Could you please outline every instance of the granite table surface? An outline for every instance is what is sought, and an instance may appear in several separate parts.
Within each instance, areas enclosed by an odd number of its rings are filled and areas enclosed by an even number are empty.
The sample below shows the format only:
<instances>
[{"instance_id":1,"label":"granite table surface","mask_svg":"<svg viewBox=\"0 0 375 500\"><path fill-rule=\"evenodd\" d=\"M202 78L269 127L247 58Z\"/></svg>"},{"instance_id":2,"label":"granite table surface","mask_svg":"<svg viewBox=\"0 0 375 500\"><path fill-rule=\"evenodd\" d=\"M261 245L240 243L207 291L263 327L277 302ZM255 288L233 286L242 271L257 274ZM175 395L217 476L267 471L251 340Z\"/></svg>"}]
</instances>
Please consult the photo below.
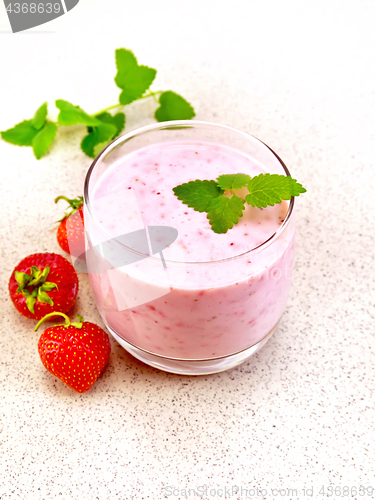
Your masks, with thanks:
<instances>
[{"instance_id":1,"label":"granite table surface","mask_svg":"<svg viewBox=\"0 0 375 500\"><path fill-rule=\"evenodd\" d=\"M326 498L330 491L333 498L375 498L370 487L375 488L374 457L375 324L374 301L375 126L374 1L352 1L192 0L188 2L160 1L81 0L71 12L49 23L18 34L11 34L4 7L0 5L0 131L31 116L44 100L50 102L50 117L57 117L54 99L63 98L93 112L115 103L120 92L112 80L115 74L114 49L121 47L132 49L140 62L159 70L152 89L173 89L194 105L197 119L221 123L242 129L264 141L281 156L293 174L308 190L297 202L296 258L292 288L281 324L266 346L241 366L220 374L199 377L174 375L153 369L130 356L113 339L109 366L89 392L77 394L43 368L36 349L40 332L33 332L34 321L19 316L8 297L7 284L14 266L28 254L47 251L61 253L53 228L63 209L52 202L60 193L72 197L81 193L85 174L91 162L78 147L85 131L79 127L62 127L49 154L37 162L31 150L0 141L1 196L0 303L0 500L68 499L79 500L191 498ZM76 311L103 327L86 274L79 274L80 288ZM155 104L150 99L128 105L126 131L154 122Z\"/></svg>"}]
</instances>

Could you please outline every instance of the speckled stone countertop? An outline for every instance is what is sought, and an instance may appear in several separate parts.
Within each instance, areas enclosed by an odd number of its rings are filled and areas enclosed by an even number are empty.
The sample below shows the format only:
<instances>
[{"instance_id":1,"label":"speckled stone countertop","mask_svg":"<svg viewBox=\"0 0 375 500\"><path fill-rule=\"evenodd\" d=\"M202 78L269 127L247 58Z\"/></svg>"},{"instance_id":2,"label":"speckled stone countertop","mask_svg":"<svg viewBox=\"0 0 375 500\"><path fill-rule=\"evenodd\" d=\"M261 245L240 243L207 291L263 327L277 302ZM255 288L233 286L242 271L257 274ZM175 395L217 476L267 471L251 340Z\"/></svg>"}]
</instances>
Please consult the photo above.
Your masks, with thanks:
<instances>
[{"instance_id":1,"label":"speckled stone countertop","mask_svg":"<svg viewBox=\"0 0 375 500\"><path fill-rule=\"evenodd\" d=\"M54 115L53 100L63 98L94 112L116 102L119 91L114 83L114 48L131 48L141 62L159 70L153 89L174 89L194 105L198 119L224 123L244 130L263 140L278 153L308 192L297 200L296 262L292 289L281 324L268 344L248 362L228 372L202 377L184 377L158 371L135 360L113 341L109 367L89 392L76 394L43 368L36 349L40 332L33 332L34 322L19 316L8 297L7 282L14 266L26 255L40 251L60 252L53 228L63 209L52 202L58 194L79 195L90 160L78 148L84 132L78 127L63 128L49 154L37 162L30 148L18 148L0 140L1 195L0 470L0 500L39 500L52 499L87 500L190 498L226 497L231 498L323 498L321 487L339 486L332 498L341 498L348 485L353 498L375 498L360 485L375 488L374 466L375 388L374 298L375 126L374 3L369 0L352 1L203 1L175 2L168 0L136 2L83 0L69 14L27 33L10 34L4 8L0 6L0 131L32 116L36 108L47 99ZM86 275L82 274L76 312L103 326ZM154 103L145 101L127 107L127 130L153 122Z\"/></svg>"}]
</instances>

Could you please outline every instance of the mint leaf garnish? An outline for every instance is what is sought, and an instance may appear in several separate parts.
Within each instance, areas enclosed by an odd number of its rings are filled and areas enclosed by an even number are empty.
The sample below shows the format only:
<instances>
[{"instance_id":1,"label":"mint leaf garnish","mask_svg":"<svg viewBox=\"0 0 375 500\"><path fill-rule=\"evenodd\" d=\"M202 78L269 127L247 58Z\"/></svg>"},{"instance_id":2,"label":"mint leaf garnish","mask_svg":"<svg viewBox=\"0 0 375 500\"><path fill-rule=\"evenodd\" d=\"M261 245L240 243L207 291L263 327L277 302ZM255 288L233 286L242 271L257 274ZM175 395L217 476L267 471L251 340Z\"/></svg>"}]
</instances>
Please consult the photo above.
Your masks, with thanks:
<instances>
[{"instance_id":1,"label":"mint leaf garnish","mask_svg":"<svg viewBox=\"0 0 375 500\"><path fill-rule=\"evenodd\" d=\"M208 210L207 217L211 225L212 230L216 233L221 234L226 232L239 222L239 217L241 217L245 208L243 200L237 196L228 197L226 196L219 196L211 202Z\"/></svg>"},{"instance_id":2,"label":"mint leaf garnish","mask_svg":"<svg viewBox=\"0 0 375 500\"><path fill-rule=\"evenodd\" d=\"M35 129L40 130L44 125L46 121L47 111L47 102L44 102L38 109L35 113L34 116L32 120L32 124Z\"/></svg>"},{"instance_id":3,"label":"mint leaf garnish","mask_svg":"<svg viewBox=\"0 0 375 500\"><path fill-rule=\"evenodd\" d=\"M155 117L159 122L173 120L182 120L194 118L195 114L194 110L192 107L184 98L177 94L171 91L166 91L161 94L159 100L160 106L155 113Z\"/></svg>"},{"instance_id":4,"label":"mint leaf garnish","mask_svg":"<svg viewBox=\"0 0 375 500\"><path fill-rule=\"evenodd\" d=\"M47 151L51 145L54 139L56 134L57 128L56 123L50 122L44 125L42 129L38 131L38 132L34 137L32 141L32 145L34 153L37 159L40 159Z\"/></svg>"},{"instance_id":5,"label":"mint leaf garnish","mask_svg":"<svg viewBox=\"0 0 375 500\"><path fill-rule=\"evenodd\" d=\"M120 103L124 105L128 104L141 97L150 86L156 75L156 70L145 66L139 66L133 53L129 50L121 48L116 50L116 57L117 73L115 80L117 86L123 90L120 96Z\"/></svg>"},{"instance_id":6,"label":"mint leaf garnish","mask_svg":"<svg viewBox=\"0 0 375 500\"><path fill-rule=\"evenodd\" d=\"M222 195L223 191L214 180L195 180L178 186L172 189L178 199L188 206L199 212L207 212L212 201L216 198Z\"/></svg>"},{"instance_id":7,"label":"mint leaf garnish","mask_svg":"<svg viewBox=\"0 0 375 500\"><path fill-rule=\"evenodd\" d=\"M1 132L1 137L6 141L13 144L20 146L31 146L33 138L39 131L32 126L32 120L26 120L5 131Z\"/></svg>"},{"instance_id":8,"label":"mint leaf garnish","mask_svg":"<svg viewBox=\"0 0 375 500\"><path fill-rule=\"evenodd\" d=\"M274 174L260 174L252 178L247 185L249 193L245 199L248 204L254 207L264 208L267 206L273 206L279 203L283 200L288 200L295 196L299 196L299 194L306 192L306 189L294 179L289 176L286 176Z\"/></svg>"},{"instance_id":9,"label":"mint leaf garnish","mask_svg":"<svg viewBox=\"0 0 375 500\"><path fill-rule=\"evenodd\" d=\"M217 182L220 187L227 190L239 189L247 185L251 178L249 175L240 173L238 174L227 174L221 175L217 178Z\"/></svg>"},{"instance_id":10,"label":"mint leaf garnish","mask_svg":"<svg viewBox=\"0 0 375 500\"><path fill-rule=\"evenodd\" d=\"M58 116L58 122L62 125L67 125L84 124L90 126L95 126L100 125L100 121L96 118L87 114L83 109L68 102L64 100L58 99L55 104L58 109L60 109L60 112Z\"/></svg>"},{"instance_id":11,"label":"mint leaf garnish","mask_svg":"<svg viewBox=\"0 0 375 500\"><path fill-rule=\"evenodd\" d=\"M307 191L304 187L289 176L273 174L260 174L252 178L246 174L238 174L228 174L220 175L216 181L210 180L197 180L186 183L173 188L174 193L180 201L199 212L207 212L207 217L214 232L220 234L225 233L239 222L245 208L244 200L235 194L230 197L224 194L225 190L241 189L246 186L249 192L245 197L245 201L254 207L263 208L277 204Z\"/></svg>"}]
</instances>

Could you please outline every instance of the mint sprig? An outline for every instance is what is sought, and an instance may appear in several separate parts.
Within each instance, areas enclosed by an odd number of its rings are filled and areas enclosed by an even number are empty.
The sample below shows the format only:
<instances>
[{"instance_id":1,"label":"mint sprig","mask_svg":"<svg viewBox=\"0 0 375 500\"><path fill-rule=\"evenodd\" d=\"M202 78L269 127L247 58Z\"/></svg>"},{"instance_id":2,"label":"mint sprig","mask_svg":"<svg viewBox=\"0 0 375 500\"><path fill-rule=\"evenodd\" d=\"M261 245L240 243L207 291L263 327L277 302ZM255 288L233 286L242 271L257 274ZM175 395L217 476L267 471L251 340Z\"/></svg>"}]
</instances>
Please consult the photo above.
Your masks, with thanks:
<instances>
[{"instance_id":1,"label":"mint sprig","mask_svg":"<svg viewBox=\"0 0 375 500\"><path fill-rule=\"evenodd\" d=\"M37 159L45 155L54 141L58 128L62 126L83 125L87 127L87 134L81 142L81 148L84 153L91 157L97 156L103 148L121 132L125 125L125 114L121 111L123 107L137 100L152 97L159 105L155 112L155 120L160 121L189 119L195 116L194 108L181 96L171 91L151 91L150 87L156 76L156 70L139 64L132 51L122 48L115 50L117 72L115 82L120 89L119 102L91 115L80 107L62 99L55 100L55 104L59 111L57 121L47 120L48 104L44 103L37 109L32 119L22 121L13 127L0 133L3 140L18 146L31 146ZM110 114L111 110L117 110L115 114Z\"/></svg>"},{"instance_id":2,"label":"mint sprig","mask_svg":"<svg viewBox=\"0 0 375 500\"><path fill-rule=\"evenodd\" d=\"M245 202L254 207L263 208L280 203L284 200L289 200L294 196L298 196L307 190L292 177L275 174L260 174L251 178L248 174L228 174L220 175L216 180L197 180L182 184L172 189L174 193L180 201L196 211L207 212L207 217L214 232L218 234L224 234L238 222L245 208ZM244 188L248 190L244 200L233 191Z\"/></svg>"}]
</instances>

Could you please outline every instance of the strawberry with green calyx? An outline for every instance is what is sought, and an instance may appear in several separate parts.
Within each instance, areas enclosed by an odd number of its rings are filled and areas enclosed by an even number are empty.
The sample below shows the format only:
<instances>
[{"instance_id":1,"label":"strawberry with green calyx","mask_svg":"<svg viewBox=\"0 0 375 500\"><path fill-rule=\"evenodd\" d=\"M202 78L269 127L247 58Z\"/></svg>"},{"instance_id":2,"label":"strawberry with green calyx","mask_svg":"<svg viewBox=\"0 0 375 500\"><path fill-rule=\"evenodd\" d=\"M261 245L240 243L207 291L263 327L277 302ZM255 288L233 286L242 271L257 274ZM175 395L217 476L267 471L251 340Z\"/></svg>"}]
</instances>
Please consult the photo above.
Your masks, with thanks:
<instances>
[{"instance_id":1,"label":"strawberry with green calyx","mask_svg":"<svg viewBox=\"0 0 375 500\"><path fill-rule=\"evenodd\" d=\"M17 310L23 315L31 319L40 319L57 308L64 312L69 311L77 297L79 284L76 272L72 265L61 255L52 253L37 253L29 256L25 258L17 265L13 271L9 281L9 291L11 299Z\"/></svg>"},{"instance_id":2,"label":"strawberry with green calyx","mask_svg":"<svg viewBox=\"0 0 375 500\"><path fill-rule=\"evenodd\" d=\"M81 256L85 251L84 225L83 204L83 197L79 196L75 199L70 199L64 196L59 196L55 199L55 203L62 199L68 203L70 208L65 214L63 218L58 221L59 223L57 234L57 240L61 248L66 252L75 257Z\"/></svg>"},{"instance_id":3,"label":"strawberry with green calyx","mask_svg":"<svg viewBox=\"0 0 375 500\"><path fill-rule=\"evenodd\" d=\"M79 321L72 323L64 313L58 312L52 312L41 319L35 328L35 332L42 323L52 317L61 316L65 319L65 324L47 328L41 336L38 342L38 351L42 362L46 369L69 387L78 392L83 393L90 389L108 363L111 347L108 334L95 324L85 321L81 316L77 315Z\"/></svg>"},{"instance_id":4,"label":"strawberry with green calyx","mask_svg":"<svg viewBox=\"0 0 375 500\"><path fill-rule=\"evenodd\" d=\"M26 304L29 310L33 314L35 314L34 306L37 300L43 303L53 305L53 301L46 292L58 287L56 283L49 282L45 281L51 269L48 266L42 271L35 266L32 266L30 270L30 274L15 271L15 278L19 285L17 289L26 299ZM34 287L30 293L30 287Z\"/></svg>"}]
</instances>

